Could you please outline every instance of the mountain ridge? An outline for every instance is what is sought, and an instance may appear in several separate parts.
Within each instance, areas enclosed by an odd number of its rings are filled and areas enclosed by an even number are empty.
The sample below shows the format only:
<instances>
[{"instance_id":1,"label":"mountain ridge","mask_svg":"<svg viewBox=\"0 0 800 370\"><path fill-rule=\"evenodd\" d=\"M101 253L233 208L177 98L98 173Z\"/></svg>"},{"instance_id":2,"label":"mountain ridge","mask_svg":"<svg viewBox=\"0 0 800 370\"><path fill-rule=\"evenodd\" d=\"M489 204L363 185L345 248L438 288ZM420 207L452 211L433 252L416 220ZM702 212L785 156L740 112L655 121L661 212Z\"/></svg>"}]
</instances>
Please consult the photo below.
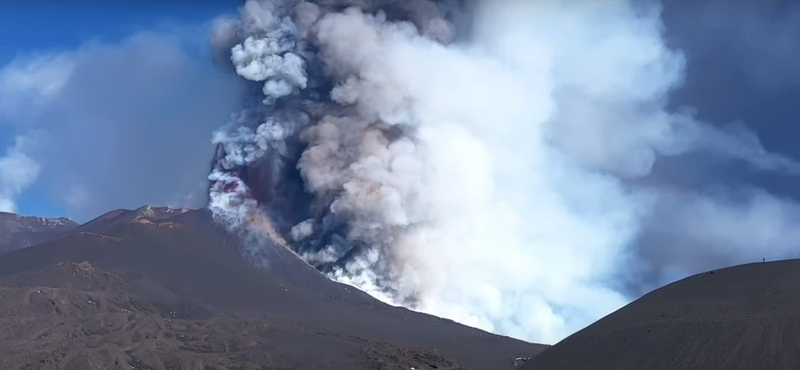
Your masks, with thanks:
<instances>
[{"instance_id":1,"label":"mountain ridge","mask_svg":"<svg viewBox=\"0 0 800 370\"><path fill-rule=\"evenodd\" d=\"M76 228L62 237L0 255L0 331L9 335L0 335L0 368L76 369L253 369L276 368L364 369L510 369L513 357L535 355L544 347L463 326L452 321L384 304L355 288L329 280L278 244L260 246L279 259L262 270L242 257L236 234L224 236L208 210L170 211L166 208L145 207L135 210L112 211ZM296 268L303 263L308 269Z\"/></svg>"},{"instance_id":2,"label":"mountain ridge","mask_svg":"<svg viewBox=\"0 0 800 370\"><path fill-rule=\"evenodd\" d=\"M16 249L23 248L38 244L49 240L56 239L80 225L77 222L65 217L52 218L22 215L4 212L0 212L0 235L4 236L0 240L0 253L8 252Z\"/></svg>"},{"instance_id":3,"label":"mountain ridge","mask_svg":"<svg viewBox=\"0 0 800 370\"><path fill-rule=\"evenodd\" d=\"M767 370L800 368L800 283L800 259L744 264L697 274L680 280L653 291L601 319L549 348L533 358L521 368L527 370L647 369L652 370L717 369Z\"/></svg>"},{"instance_id":4,"label":"mountain ridge","mask_svg":"<svg viewBox=\"0 0 800 370\"><path fill-rule=\"evenodd\" d=\"M678 370L704 368L755 370L796 369L800 364L800 260L752 263L697 274L656 289L552 346L533 344L481 331L444 319L384 304L356 288L329 280L282 245L263 239L259 246L270 260L263 269L248 261L245 240L215 221L209 209L190 210L148 206L133 210L114 210L39 244L0 254L0 334L0 368L75 369L182 369L206 368L229 369L315 368L326 369L481 369L580 370L623 369Z\"/></svg>"}]
</instances>

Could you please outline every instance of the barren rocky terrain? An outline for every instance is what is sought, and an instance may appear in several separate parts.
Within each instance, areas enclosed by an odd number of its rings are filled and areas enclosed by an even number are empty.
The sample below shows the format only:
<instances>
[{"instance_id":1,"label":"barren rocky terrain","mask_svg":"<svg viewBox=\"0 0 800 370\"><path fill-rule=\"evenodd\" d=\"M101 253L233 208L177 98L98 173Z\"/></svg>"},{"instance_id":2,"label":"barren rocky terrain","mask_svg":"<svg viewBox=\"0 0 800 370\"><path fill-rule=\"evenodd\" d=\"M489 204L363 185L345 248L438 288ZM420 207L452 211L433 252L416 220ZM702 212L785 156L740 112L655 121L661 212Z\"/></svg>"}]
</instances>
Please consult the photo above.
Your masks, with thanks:
<instances>
[{"instance_id":1,"label":"barren rocky terrain","mask_svg":"<svg viewBox=\"0 0 800 370\"><path fill-rule=\"evenodd\" d=\"M800 369L800 259L744 265L699 274L656 290L555 345L529 361L523 368L527 370L590 370L610 369L684 370L693 369L770 370Z\"/></svg>"},{"instance_id":2,"label":"barren rocky terrain","mask_svg":"<svg viewBox=\"0 0 800 370\"><path fill-rule=\"evenodd\" d=\"M135 211L115 211L74 229L67 236L0 256L0 369L202 369L512 369L515 357L537 355L544 347L462 326L454 322L386 305L351 287L331 282L288 252L275 249L276 261L266 269L258 269L240 256L232 238L222 237L207 211L170 211L148 207Z\"/></svg>"},{"instance_id":3,"label":"barren rocky terrain","mask_svg":"<svg viewBox=\"0 0 800 370\"><path fill-rule=\"evenodd\" d=\"M330 281L283 247L269 245L269 264L261 269L242 257L241 240L213 222L209 212L146 207L135 211L113 211L81 226L62 225L60 237L51 233L38 245L10 247L13 251L0 255L0 369L132 369L136 370L201 369L399 369L646 370L723 369L760 370L800 369L800 260L751 264L703 273L658 289L551 347L494 335L447 320L384 304L355 288Z\"/></svg>"},{"instance_id":4,"label":"barren rocky terrain","mask_svg":"<svg viewBox=\"0 0 800 370\"><path fill-rule=\"evenodd\" d=\"M8 252L13 250L27 247L58 238L80 225L70 219L62 218L51 218L24 216L8 213L0 212L0 253Z\"/></svg>"}]
</instances>

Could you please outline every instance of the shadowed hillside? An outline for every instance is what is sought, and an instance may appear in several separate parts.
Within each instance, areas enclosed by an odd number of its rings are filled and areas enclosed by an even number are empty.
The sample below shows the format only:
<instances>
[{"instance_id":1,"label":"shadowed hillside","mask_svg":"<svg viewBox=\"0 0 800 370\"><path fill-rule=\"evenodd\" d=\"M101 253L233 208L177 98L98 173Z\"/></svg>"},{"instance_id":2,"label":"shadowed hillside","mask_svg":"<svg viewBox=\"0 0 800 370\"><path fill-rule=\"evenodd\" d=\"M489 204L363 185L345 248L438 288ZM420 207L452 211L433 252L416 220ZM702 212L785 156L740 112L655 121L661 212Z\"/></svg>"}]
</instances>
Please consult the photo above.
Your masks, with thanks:
<instances>
[{"instance_id":1,"label":"shadowed hillside","mask_svg":"<svg viewBox=\"0 0 800 370\"><path fill-rule=\"evenodd\" d=\"M744 265L700 274L656 290L557 344L529 361L523 368L527 370L682 370L686 369L775 370L800 368L800 260L785 261Z\"/></svg>"},{"instance_id":2,"label":"shadowed hillside","mask_svg":"<svg viewBox=\"0 0 800 370\"><path fill-rule=\"evenodd\" d=\"M65 218L49 218L25 216L9 213L0 212L0 254L21 248L27 247L58 238L79 225L73 221Z\"/></svg>"}]
</instances>

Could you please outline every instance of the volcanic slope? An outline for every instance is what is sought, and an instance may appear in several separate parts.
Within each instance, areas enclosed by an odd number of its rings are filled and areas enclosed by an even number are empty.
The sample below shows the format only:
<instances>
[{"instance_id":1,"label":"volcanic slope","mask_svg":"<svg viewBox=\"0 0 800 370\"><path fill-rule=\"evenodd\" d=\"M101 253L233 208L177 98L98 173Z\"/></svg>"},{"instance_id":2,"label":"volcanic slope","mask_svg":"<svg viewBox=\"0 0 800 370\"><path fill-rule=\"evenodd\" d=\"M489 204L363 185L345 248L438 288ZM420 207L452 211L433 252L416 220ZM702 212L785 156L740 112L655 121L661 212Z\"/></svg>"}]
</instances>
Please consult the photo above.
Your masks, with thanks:
<instances>
[{"instance_id":1,"label":"volcanic slope","mask_svg":"<svg viewBox=\"0 0 800 370\"><path fill-rule=\"evenodd\" d=\"M513 357L532 356L545 347L487 333L439 318L385 305L355 288L332 282L288 252L275 247L276 260L264 271L241 258L232 237L221 237L220 228L213 225L209 211L169 211L146 208L134 211L115 211L78 228L65 237L0 256L0 369L363 369L510 369Z\"/></svg>"},{"instance_id":2,"label":"volcanic slope","mask_svg":"<svg viewBox=\"0 0 800 370\"><path fill-rule=\"evenodd\" d=\"M0 254L18 249L27 247L47 241L56 239L64 235L79 225L70 219L62 218L49 218L25 216L10 213L0 212Z\"/></svg>"},{"instance_id":3,"label":"volcanic slope","mask_svg":"<svg viewBox=\"0 0 800 370\"><path fill-rule=\"evenodd\" d=\"M784 261L744 265L695 275L652 292L558 343L526 363L522 368L526 370L677 370L689 369L764 370L800 369L800 260Z\"/></svg>"}]
</instances>

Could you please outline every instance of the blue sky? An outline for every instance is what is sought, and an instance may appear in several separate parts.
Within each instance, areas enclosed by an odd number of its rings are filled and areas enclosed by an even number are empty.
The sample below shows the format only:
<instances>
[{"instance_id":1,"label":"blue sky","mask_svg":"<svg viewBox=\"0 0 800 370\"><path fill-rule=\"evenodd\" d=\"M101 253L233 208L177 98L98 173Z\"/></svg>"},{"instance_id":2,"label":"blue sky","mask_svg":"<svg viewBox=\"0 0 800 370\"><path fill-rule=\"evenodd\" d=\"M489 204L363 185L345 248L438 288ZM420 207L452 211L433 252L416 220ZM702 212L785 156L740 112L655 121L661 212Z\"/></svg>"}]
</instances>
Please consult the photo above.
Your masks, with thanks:
<instances>
[{"instance_id":1,"label":"blue sky","mask_svg":"<svg viewBox=\"0 0 800 370\"><path fill-rule=\"evenodd\" d=\"M113 208L137 208L144 202L155 204L181 204L187 196L195 206L202 191L184 194L185 188L203 188L194 182L209 170L211 132L226 121L237 105L235 78L213 66L207 48L211 20L220 15L236 13L240 0L144 1L120 0L32 1L12 0L0 2L0 158L7 154L19 137L35 136L27 153L41 166L39 175L14 198L19 213L53 216L65 215L85 220ZM772 20L770 9L741 0L739 8L687 1L666 2L664 17L669 44L686 52L688 67L685 85L671 97L676 106L687 105L696 108L700 119L719 126L741 120L754 130L769 151L800 159L800 146L796 146L800 75L794 67L800 62L800 45L787 38L800 33L800 5ZM699 166L688 169L681 160L658 162L657 176L688 188L711 187L730 182L760 186L778 195L800 199L800 176L752 172L741 166ZM3 95L2 76L24 76L11 81L23 85L26 91L9 90ZM60 93L54 98L42 94L55 86ZM1 113L13 105L14 115Z\"/></svg>"},{"instance_id":2,"label":"blue sky","mask_svg":"<svg viewBox=\"0 0 800 370\"><path fill-rule=\"evenodd\" d=\"M206 49L210 21L221 14L236 14L239 0L190 1L21 1L11 0L0 2L0 71L15 63L21 64L44 55L73 53L89 48L110 51L130 38L145 33L159 33L158 37L173 37L180 45L182 57L194 59L179 63L192 63L193 68L212 68ZM39 180L32 183L16 196L16 213L49 216L75 216L68 206L56 199L60 192L51 182L41 181L41 175ZM18 123L23 119L0 115L0 155L11 148L17 136L26 134L45 124L36 120L53 120L47 117L27 118L25 123ZM44 172L52 168L44 167L40 171ZM187 81L195 78L187 75Z\"/></svg>"},{"instance_id":3,"label":"blue sky","mask_svg":"<svg viewBox=\"0 0 800 370\"><path fill-rule=\"evenodd\" d=\"M198 25L222 14L234 14L240 2L236 0L166 1L91 1L87 0L67 1L35 1L10 0L0 3L0 63L4 64L21 53L28 53L51 49L75 48L89 41L116 41L138 31L152 29L168 24Z\"/></svg>"}]
</instances>

